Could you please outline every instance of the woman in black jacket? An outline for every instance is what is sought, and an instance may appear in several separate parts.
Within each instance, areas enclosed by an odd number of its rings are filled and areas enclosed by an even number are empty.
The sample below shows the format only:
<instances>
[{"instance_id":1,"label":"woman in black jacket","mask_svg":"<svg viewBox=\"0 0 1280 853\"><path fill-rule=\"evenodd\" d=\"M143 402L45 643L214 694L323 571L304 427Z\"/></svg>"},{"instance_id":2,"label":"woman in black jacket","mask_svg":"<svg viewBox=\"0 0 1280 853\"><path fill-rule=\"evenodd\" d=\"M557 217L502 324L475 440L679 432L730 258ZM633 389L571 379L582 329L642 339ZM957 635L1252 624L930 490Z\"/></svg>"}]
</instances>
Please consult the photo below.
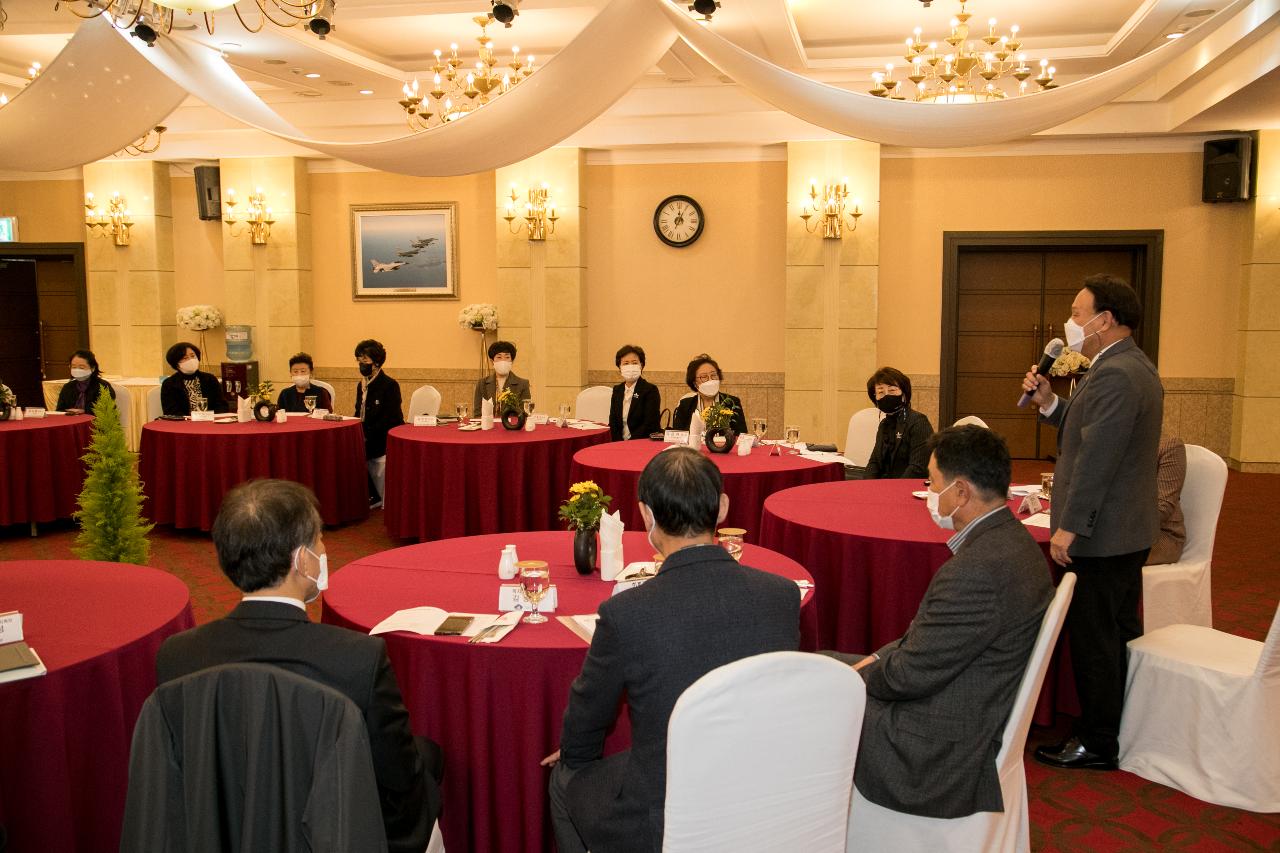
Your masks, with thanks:
<instances>
[{"instance_id":1,"label":"woman in black jacket","mask_svg":"<svg viewBox=\"0 0 1280 853\"><path fill-rule=\"evenodd\" d=\"M641 347L627 344L620 348L615 356L615 362L624 380L613 387L610 405L609 420L611 439L615 441L648 438L650 434L660 430L660 413L661 405L659 389L641 376L645 363L645 353Z\"/></svg>"},{"instance_id":2,"label":"woman in black jacket","mask_svg":"<svg viewBox=\"0 0 1280 853\"><path fill-rule=\"evenodd\" d=\"M748 427L742 405L738 397L720 392L722 374L717 362L705 353L694 358L686 368L686 384L695 393L679 402L673 415L672 428L678 430L689 430L695 406L700 413L713 403L733 409L730 427L737 435L747 434Z\"/></svg>"},{"instance_id":3,"label":"woman in black jacket","mask_svg":"<svg viewBox=\"0 0 1280 853\"><path fill-rule=\"evenodd\" d=\"M355 416L362 420L370 485L370 506L375 509L382 506L385 481L387 436L391 429L404 423L401 391L397 382L382 371L387 355L386 350L380 342L367 338L356 345L354 353L362 379L356 390Z\"/></svg>"},{"instance_id":4,"label":"woman in black jacket","mask_svg":"<svg viewBox=\"0 0 1280 853\"><path fill-rule=\"evenodd\" d=\"M864 479L879 479L928 478L928 440L934 431L926 415L910 408L911 392L911 381L903 372L891 367L885 367L875 372L867 381L867 393L872 403L885 415L878 428L875 443L866 467Z\"/></svg>"},{"instance_id":5,"label":"woman in black jacket","mask_svg":"<svg viewBox=\"0 0 1280 853\"><path fill-rule=\"evenodd\" d=\"M314 366L311 356L304 352L299 352L290 358L289 363L291 379L291 384L282 390L278 396L277 405L286 411L300 413L308 411L305 404L306 397L315 397L315 408L333 412L333 402L328 390L312 383Z\"/></svg>"},{"instance_id":6,"label":"woman in black jacket","mask_svg":"<svg viewBox=\"0 0 1280 853\"><path fill-rule=\"evenodd\" d=\"M111 385L101 378L99 365L93 352L85 349L75 350L68 362L72 378L60 390L56 407L57 411L75 411L93 414L93 408L104 389L115 399L116 394Z\"/></svg>"},{"instance_id":7,"label":"woman in black jacket","mask_svg":"<svg viewBox=\"0 0 1280 853\"><path fill-rule=\"evenodd\" d=\"M166 361L176 372L161 382L161 399L163 414L172 417L188 417L202 399L205 411L226 412L231 410L223 398L221 383L211 374L200 370L201 350L194 344L186 341L174 344L166 353Z\"/></svg>"}]
</instances>

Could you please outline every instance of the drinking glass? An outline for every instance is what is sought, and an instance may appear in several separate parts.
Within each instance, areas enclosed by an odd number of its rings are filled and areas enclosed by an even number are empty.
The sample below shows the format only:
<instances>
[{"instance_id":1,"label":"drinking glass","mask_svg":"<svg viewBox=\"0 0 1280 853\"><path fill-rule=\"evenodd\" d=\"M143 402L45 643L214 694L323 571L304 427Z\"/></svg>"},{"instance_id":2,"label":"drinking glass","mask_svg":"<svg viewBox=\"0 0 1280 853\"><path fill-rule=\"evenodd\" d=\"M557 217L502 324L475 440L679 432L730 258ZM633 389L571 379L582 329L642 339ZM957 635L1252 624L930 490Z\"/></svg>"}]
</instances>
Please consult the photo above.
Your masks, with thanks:
<instances>
[{"instance_id":1,"label":"drinking glass","mask_svg":"<svg viewBox=\"0 0 1280 853\"><path fill-rule=\"evenodd\" d=\"M762 418L756 417L752 419L752 431L755 436L757 444L761 444L765 437L767 430L767 422Z\"/></svg>"},{"instance_id":2,"label":"drinking glass","mask_svg":"<svg viewBox=\"0 0 1280 853\"><path fill-rule=\"evenodd\" d=\"M469 406L464 403L458 403L456 406L456 413L460 425L467 423L469 415Z\"/></svg>"},{"instance_id":3,"label":"drinking glass","mask_svg":"<svg viewBox=\"0 0 1280 853\"><path fill-rule=\"evenodd\" d=\"M314 412L319 397L315 395L306 395L303 401L304 407L309 414Z\"/></svg>"},{"instance_id":4,"label":"drinking glass","mask_svg":"<svg viewBox=\"0 0 1280 853\"><path fill-rule=\"evenodd\" d=\"M741 528L727 528L717 530L719 544L737 561L740 561L743 548L746 530Z\"/></svg>"},{"instance_id":5,"label":"drinking glass","mask_svg":"<svg viewBox=\"0 0 1280 853\"><path fill-rule=\"evenodd\" d=\"M522 561L517 564L520 571L520 581L523 594L533 607L532 611L524 617L523 621L532 624L538 624L548 621L546 616L542 615L537 611L539 603L545 595L550 585L549 580L549 573L546 561Z\"/></svg>"},{"instance_id":6,"label":"drinking glass","mask_svg":"<svg viewBox=\"0 0 1280 853\"><path fill-rule=\"evenodd\" d=\"M661 553L654 553L652 556L654 567L653 571L655 575L659 572L665 559Z\"/></svg>"},{"instance_id":7,"label":"drinking glass","mask_svg":"<svg viewBox=\"0 0 1280 853\"><path fill-rule=\"evenodd\" d=\"M524 412L527 417L532 415L534 411L534 402L531 399L523 401L523 408Z\"/></svg>"},{"instance_id":8,"label":"drinking glass","mask_svg":"<svg viewBox=\"0 0 1280 853\"><path fill-rule=\"evenodd\" d=\"M800 429L798 425L790 425L785 427L784 440L790 448L790 454L798 454L799 452L796 446L799 442L800 434Z\"/></svg>"},{"instance_id":9,"label":"drinking glass","mask_svg":"<svg viewBox=\"0 0 1280 853\"><path fill-rule=\"evenodd\" d=\"M560 403L558 408L559 418L563 421L567 421L570 415L571 409L570 403L565 402Z\"/></svg>"},{"instance_id":10,"label":"drinking glass","mask_svg":"<svg viewBox=\"0 0 1280 853\"><path fill-rule=\"evenodd\" d=\"M1054 479L1054 474L1050 472L1041 474L1041 486L1040 497L1047 499L1051 499Z\"/></svg>"}]
</instances>

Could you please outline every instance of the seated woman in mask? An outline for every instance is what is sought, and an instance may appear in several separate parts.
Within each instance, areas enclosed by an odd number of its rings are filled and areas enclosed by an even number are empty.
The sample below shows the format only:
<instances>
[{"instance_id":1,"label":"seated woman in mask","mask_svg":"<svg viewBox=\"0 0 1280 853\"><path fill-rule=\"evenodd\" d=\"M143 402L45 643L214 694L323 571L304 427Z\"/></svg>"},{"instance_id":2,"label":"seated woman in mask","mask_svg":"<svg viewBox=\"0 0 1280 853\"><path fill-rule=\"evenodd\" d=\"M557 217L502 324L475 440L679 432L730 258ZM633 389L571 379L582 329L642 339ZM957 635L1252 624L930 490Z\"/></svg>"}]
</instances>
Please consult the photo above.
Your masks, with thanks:
<instances>
[{"instance_id":1,"label":"seated woman in mask","mask_svg":"<svg viewBox=\"0 0 1280 853\"><path fill-rule=\"evenodd\" d=\"M219 380L211 374L200 370L201 351L196 345L185 341L174 344L166 353L166 361L176 371L161 383L161 399L163 414L167 416L180 417L189 416L193 410L201 407L205 410L221 413L232 410L224 400Z\"/></svg>"},{"instance_id":2,"label":"seated woman in mask","mask_svg":"<svg viewBox=\"0 0 1280 853\"><path fill-rule=\"evenodd\" d=\"M93 408L104 390L114 398L116 394L111 385L100 377L99 366L93 351L82 349L74 352L69 360L71 378L60 391L56 407L58 411L93 413Z\"/></svg>"},{"instance_id":3,"label":"seated woman in mask","mask_svg":"<svg viewBox=\"0 0 1280 853\"><path fill-rule=\"evenodd\" d=\"M714 403L733 408L733 413L730 427L738 435L746 434L748 429L743 407L738 397L720 392L722 374L717 362L705 353L694 358L686 368L686 385L696 393L681 400L676 407L672 420L672 428L678 430L689 430L695 408L699 413Z\"/></svg>"},{"instance_id":4,"label":"seated woman in mask","mask_svg":"<svg viewBox=\"0 0 1280 853\"><path fill-rule=\"evenodd\" d=\"M498 394L508 388L512 389L522 402L530 399L529 381L513 373L513 364L516 357L516 347L508 341L497 341L489 346L487 354L493 368L492 373L477 381L474 392L471 415L478 419L481 413L483 399L496 400Z\"/></svg>"},{"instance_id":5,"label":"seated woman in mask","mask_svg":"<svg viewBox=\"0 0 1280 853\"><path fill-rule=\"evenodd\" d=\"M306 412L305 399L310 396L316 397L315 408L333 411L332 400L328 391L322 387L312 384L313 360L307 353L300 352L290 358L289 363L292 384L281 391L276 405L289 412Z\"/></svg>"},{"instance_id":6,"label":"seated woman in mask","mask_svg":"<svg viewBox=\"0 0 1280 853\"><path fill-rule=\"evenodd\" d=\"M911 392L911 381L903 372L891 367L884 367L875 372L867 381L867 393L872 402L885 416L880 423L873 448L865 470L864 479L927 478L929 457L928 440L934 432L927 416L910 408Z\"/></svg>"},{"instance_id":7,"label":"seated woman in mask","mask_svg":"<svg viewBox=\"0 0 1280 853\"><path fill-rule=\"evenodd\" d=\"M611 440L616 441L648 438L650 434L660 430L660 412L661 406L659 389L641 376L645 363L645 352L641 347L628 344L619 349L615 357L615 363L619 370L623 381L613 387L610 404L609 421Z\"/></svg>"}]
</instances>

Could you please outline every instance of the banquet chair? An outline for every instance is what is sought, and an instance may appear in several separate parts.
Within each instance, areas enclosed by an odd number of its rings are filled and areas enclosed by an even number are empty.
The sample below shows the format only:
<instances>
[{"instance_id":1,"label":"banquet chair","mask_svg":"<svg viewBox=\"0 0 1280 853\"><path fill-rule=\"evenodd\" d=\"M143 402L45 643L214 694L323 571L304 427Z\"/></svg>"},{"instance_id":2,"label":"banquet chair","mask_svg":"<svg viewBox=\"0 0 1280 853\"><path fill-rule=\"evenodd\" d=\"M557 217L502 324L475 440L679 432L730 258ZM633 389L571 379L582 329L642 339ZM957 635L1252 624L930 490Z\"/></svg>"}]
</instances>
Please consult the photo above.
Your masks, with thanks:
<instances>
[{"instance_id":1,"label":"banquet chair","mask_svg":"<svg viewBox=\"0 0 1280 853\"><path fill-rule=\"evenodd\" d=\"M329 394L330 400L333 407L336 411L337 403L336 394L333 386L327 382L312 378L310 383L326 390Z\"/></svg>"},{"instance_id":2,"label":"banquet chair","mask_svg":"<svg viewBox=\"0 0 1280 853\"><path fill-rule=\"evenodd\" d=\"M877 408L866 408L856 412L851 416L848 427L843 455L858 468L866 467L873 449L879 423L883 416Z\"/></svg>"},{"instance_id":3,"label":"banquet chair","mask_svg":"<svg viewBox=\"0 0 1280 853\"><path fill-rule=\"evenodd\" d=\"M971 415L956 420L952 426L957 427L967 425L975 425L984 428L989 429L988 425L981 418Z\"/></svg>"},{"instance_id":4,"label":"banquet chair","mask_svg":"<svg viewBox=\"0 0 1280 853\"><path fill-rule=\"evenodd\" d=\"M408 419L411 424L414 417L421 415L429 415L434 416L438 415L441 404L441 394L433 385L423 385L416 389L411 396Z\"/></svg>"},{"instance_id":5,"label":"banquet chair","mask_svg":"<svg viewBox=\"0 0 1280 853\"><path fill-rule=\"evenodd\" d=\"M691 685L678 699L669 720L663 851L667 853L698 851L805 851L809 853L844 851L847 812L865 702L864 682L850 668L828 657L794 652L774 652L742 659L710 671Z\"/></svg>"},{"instance_id":6,"label":"banquet chair","mask_svg":"<svg viewBox=\"0 0 1280 853\"><path fill-rule=\"evenodd\" d=\"M1280 812L1280 728L1275 719L1280 706L1280 611L1278 607L1264 643L1197 625L1167 625L1130 642L1125 704L1119 736L1120 768L1210 803L1257 812Z\"/></svg>"},{"instance_id":7,"label":"banquet chair","mask_svg":"<svg viewBox=\"0 0 1280 853\"><path fill-rule=\"evenodd\" d=\"M131 404L132 406L131 393L128 388L120 385L112 385L115 392L115 400L118 411L118 416L122 429L126 436L129 434L132 413Z\"/></svg>"},{"instance_id":8,"label":"banquet chair","mask_svg":"<svg viewBox=\"0 0 1280 853\"><path fill-rule=\"evenodd\" d=\"M1217 526L1227 480L1227 465L1218 455L1201 446L1186 445L1187 469L1180 500L1185 522L1186 540L1181 558L1175 563L1144 566L1142 574L1144 632L1148 634L1167 625L1182 624L1212 627L1211 584L1211 561Z\"/></svg>"},{"instance_id":9,"label":"banquet chair","mask_svg":"<svg viewBox=\"0 0 1280 853\"><path fill-rule=\"evenodd\" d=\"M999 774L1003 804L1003 812L979 812L962 818L946 819L924 817L897 812L868 801L854 789L849 818L848 851L891 851L895 853L930 853L934 851L1024 853L1030 850L1028 797L1023 759L1026 739L1043 682L1072 597L1076 580L1076 573L1068 572L1063 575L1044 617L1005 726L996 762Z\"/></svg>"},{"instance_id":10,"label":"banquet chair","mask_svg":"<svg viewBox=\"0 0 1280 853\"><path fill-rule=\"evenodd\" d=\"M155 386L148 390L146 399L147 405L147 421L153 421L158 419L163 415L161 386Z\"/></svg>"},{"instance_id":11,"label":"banquet chair","mask_svg":"<svg viewBox=\"0 0 1280 853\"><path fill-rule=\"evenodd\" d=\"M591 421L604 424L609 423L609 413L612 391L611 386L589 386L578 393L575 401L574 410L578 419Z\"/></svg>"}]
</instances>

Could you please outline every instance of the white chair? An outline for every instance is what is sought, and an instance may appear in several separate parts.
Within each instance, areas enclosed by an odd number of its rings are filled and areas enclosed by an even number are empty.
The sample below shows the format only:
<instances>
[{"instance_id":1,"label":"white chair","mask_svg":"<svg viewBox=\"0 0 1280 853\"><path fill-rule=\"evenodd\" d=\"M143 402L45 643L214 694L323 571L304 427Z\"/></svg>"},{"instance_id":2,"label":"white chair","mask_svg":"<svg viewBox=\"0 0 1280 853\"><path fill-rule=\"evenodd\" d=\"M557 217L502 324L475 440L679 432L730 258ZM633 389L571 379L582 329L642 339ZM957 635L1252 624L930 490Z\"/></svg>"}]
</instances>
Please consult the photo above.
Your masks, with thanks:
<instances>
[{"instance_id":1,"label":"white chair","mask_svg":"<svg viewBox=\"0 0 1280 853\"><path fill-rule=\"evenodd\" d=\"M866 467L873 448L879 423L883 419L883 415L877 408L866 408L856 412L850 417L843 455L858 467Z\"/></svg>"},{"instance_id":2,"label":"white chair","mask_svg":"<svg viewBox=\"0 0 1280 853\"><path fill-rule=\"evenodd\" d=\"M115 400L118 411L119 420L123 431L127 437L129 433L132 413L131 393L126 387L119 385L113 385L112 387L115 392Z\"/></svg>"},{"instance_id":3,"label":"white chair","mask_svg":"<svg viewBox=\"0 0 1280 853\"><path fill-rule=\"evenodd\" d=\"M1119 736L1119 767L1143 778L1175 788L1202 801L1258 812L1280 812L1280 723L1276 723L1280 700L1280 612L1278 608L1264 643L1197 625L1169 625L1130 642L1125 704Z\"/></svg>"},{"instance_id":4,"label":"white chair","mask_svg":"<svg viewBox=\"0 0 1280 853\"><path fill-rule=\"evenodd\" d=\"M746 658L712 670L689 687L676 703L669 722L663 853L682 853L803 851L810 853L836 852L845 850L846 819L866 697L863 681L848 667L824 656L780 651Z\"/></svg>"},{"instance_id":5,"label":"white chair","mask_svg":"<svg viewBox=\"0 0 1280 853\"><path fill-rule=\"evenodd\" d=\"M609 423L609 412L612 392L612 388L608 386L591 386L584 389L578 394L575 402L574 411L578 419L591 421L604 424Z\"/></svg>"},{"instance_id":6,"label":"white chair","mask_svg":"<svg viewBox=\"0 0 1280 853\"><path fill-rule=\"evenodd\" d=\"M336 409L336 394L333 386L329 383L313 378L312 377L311 384L324 389L328 392L332 406Z\"/></svg>"},{"instance_id":7,"label":"white chair","mask_svg":"<svg viewBox=\"0 0 1280 853\"><path fill-rule=\"evenodd\" d=\"M161 395L161 387L157 386L148 390L147 395L147 417L148 421L153 421L160 418L163 414Z\"/></svg>"},{"instance_id":8,"label":"white chair","mask_svg":"<svg viewBox=\"0 0 1280 853\"><path fill-rule=\"evenodd\" d=\"M431 385L423 385L416 389L411 396L408 419L411 423L417 415L438 415L441 404L441 393Z\"/></svg>"},{"instance_id":9,"label":"white chair","mask_svg":"<svg viewBox=\"0 0 1280 853\"><path fill-rule=\"evenodd\" d=\"M961 418L954 422L953 426L957 427L965 425L975 425L980 427L989 429L988 425L979 417L971 415Z\"/></svg>"},{"instance_id":10,"label":"white chair","mask_svg":"<svg viewBox=\"0 0 1280 853\"><path fill-rule=\"evenodd\" d=\"M996 760L999 773L1004 810L1000 812L982 812L956 819L927 818L893 811L866 800L855 789L849 818L848 851L892 851L896 853L931 853L935 851L1021 853L1030 850L1028 798L1023 760L1025 744L1038 696L1074 590L1076 575L1069 571L1063 577L1045 614L1030 657L1017 691Z\"/></svg>"},{"instance_id":11,"label":"white chair","mask_svg":"<svg viewBox=\"0 0 1280 853\"><path fill-rule=\"evenodd\" d=\"M1180 498L1187 538L1179 562L1143 567L1143 603L1144 633L1148 634L1162 627L1178 624L1212 627L1211 563L1217 525L1227 481L1227 465L1218 455L1201 446L1186 445L1186 475Z\"/></svg>"}]
</instances>

